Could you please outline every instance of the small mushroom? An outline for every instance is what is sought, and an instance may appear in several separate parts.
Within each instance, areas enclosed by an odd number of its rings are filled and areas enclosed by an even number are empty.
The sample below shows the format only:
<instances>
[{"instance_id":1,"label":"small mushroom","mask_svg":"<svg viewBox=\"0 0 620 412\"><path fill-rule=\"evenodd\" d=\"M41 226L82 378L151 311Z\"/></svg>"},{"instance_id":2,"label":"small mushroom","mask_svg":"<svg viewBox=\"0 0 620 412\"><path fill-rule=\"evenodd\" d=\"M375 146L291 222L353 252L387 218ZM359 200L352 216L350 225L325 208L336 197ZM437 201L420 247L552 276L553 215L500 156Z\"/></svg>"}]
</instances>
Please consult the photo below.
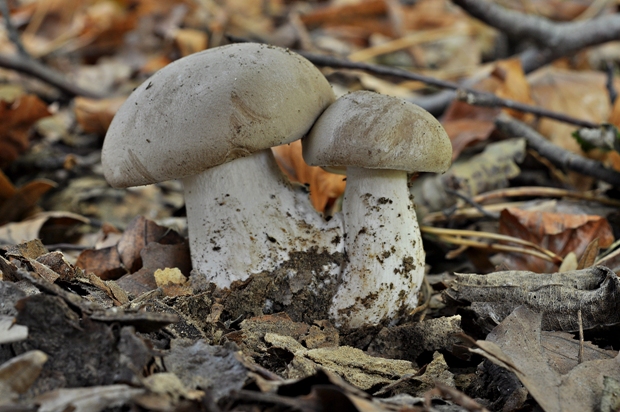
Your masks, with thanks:
<instances>
[{"instance_id":1,"label":"small mushroom","mask_svg":"<svg viewBox=\"0 0 620 412\"><path fill-rule=\"evenodd\" d=\"M345 246L348 262L342 271L339 289L332 301L330 316L339 327L355 328L367 323L395 323L417 306L417 295L424 277L425 256L413 203L408 192L408 173L423 172L445 172L450 165L452 150L450 140L439 122L424 109L400 99L366 91L360 91L345 95L332 104L318 119L308 136L302 140L304 160L311 165L335 168L346 168L347 180L343 203Z\"/></svg>"},{"instance_id":2,"label":"small mushroom","mask_svg":"<svg viewBox=\"0 0 620 412\"><path fill-rule=\"evenodd\" d=\"M284 49L249 43L214 48L177 60L156 73L133 92L115 116L105 138L102 154L103 169L106 179L114 188L149 184L172 179L183 179L193 268L221 287L228 287L234 280L244 280L254 273L272 270L289 258L292 252L339 247L331 241L341 233L338 221L326 223L312 207L305 192L295 190L280 171L270 150L274 146L291 142L305 135L319 115L335 99L329 83L313 65L301 56Z\"/></svg>"}]
</instances>

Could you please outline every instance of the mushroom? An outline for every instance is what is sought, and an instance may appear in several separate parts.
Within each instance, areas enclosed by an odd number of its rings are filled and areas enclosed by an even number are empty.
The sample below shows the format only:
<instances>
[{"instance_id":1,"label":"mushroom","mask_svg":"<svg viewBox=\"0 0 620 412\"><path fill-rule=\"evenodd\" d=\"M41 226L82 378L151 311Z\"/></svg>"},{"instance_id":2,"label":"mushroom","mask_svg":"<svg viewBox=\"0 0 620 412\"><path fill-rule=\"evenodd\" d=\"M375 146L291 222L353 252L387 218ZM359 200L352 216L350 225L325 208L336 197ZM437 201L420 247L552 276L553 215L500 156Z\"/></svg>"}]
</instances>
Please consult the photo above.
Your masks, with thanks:
<instances>
[{"instance_id":1,"label":"mushroom","mask_svg":"<svg viewBox=\"0 0 620 412\"><path fill-rule=\"evenodd\" d=\"M339 288L332 301L330 316L338 327L355 328L367 323L384 323L395 324L417 306L417 294L423 280L425 265L425 255L413 203L408 190L408 174L418 172L445 172L450 165L452 150L450 140L439 122L424 109L400 99L366 91L359 91L342 96L326 110L316 122L308 136L302 140L304 160L311 165L335 168L346 168L347 180L342 209L345 234L345 251L348 261L342 271Z\"/></svg>"},{"instance_id":2,"label":"mushroom","mask_svg":"<svg viewBox=\"0 0 620 412\"><path fill-rule=\"evenodd\" d=\"M253 273L272 270L289 258L292 252L339 248L336 241L342 230L337 220L328 223L313 209L305 192L295 190L278 168L270 148L299 139L306 134L318 116L335 99L329 83L309 61L285 49L245 42L211 49L175 61L153 75L132 93L113 119L103 144L102 161L105 178L114 187L145 185L172 179L182 179L187 212L190 246L193 268L219 287L229 287L234 280L244 281Z\"/></svg>"}]
</instances>

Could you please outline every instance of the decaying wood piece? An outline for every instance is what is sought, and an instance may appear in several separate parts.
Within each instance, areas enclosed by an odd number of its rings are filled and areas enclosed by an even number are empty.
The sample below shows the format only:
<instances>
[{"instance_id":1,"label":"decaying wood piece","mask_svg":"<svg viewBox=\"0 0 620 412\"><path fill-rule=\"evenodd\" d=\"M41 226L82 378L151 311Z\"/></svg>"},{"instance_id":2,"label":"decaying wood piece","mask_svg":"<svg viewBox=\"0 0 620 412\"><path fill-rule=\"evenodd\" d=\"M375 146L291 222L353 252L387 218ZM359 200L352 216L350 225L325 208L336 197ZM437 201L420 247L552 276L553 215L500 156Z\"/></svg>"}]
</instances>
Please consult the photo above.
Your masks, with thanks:
<instances>
[{"instance_id":1,"label":"decaying wood piece","mask_svg":"<svg viewBox=\"0 0 620 412\"><path fill-rule=\"evenodd\" d=\"M446 296L456 301L469 302L473 311L488 323L497 324L507 317L516 307L523 305L532 310L542 314L542 330L558 330L570 332L578 330L577 312L581 308L584 330L598 326L614 324L620 322L620 281L614 272L604 266L594 266L586 269L552 274L541 274L525 271L507 271L492 273L487 275L467 274L458 274L456 280L449 289L444 292Z\"/></svg>"}]
</instances>

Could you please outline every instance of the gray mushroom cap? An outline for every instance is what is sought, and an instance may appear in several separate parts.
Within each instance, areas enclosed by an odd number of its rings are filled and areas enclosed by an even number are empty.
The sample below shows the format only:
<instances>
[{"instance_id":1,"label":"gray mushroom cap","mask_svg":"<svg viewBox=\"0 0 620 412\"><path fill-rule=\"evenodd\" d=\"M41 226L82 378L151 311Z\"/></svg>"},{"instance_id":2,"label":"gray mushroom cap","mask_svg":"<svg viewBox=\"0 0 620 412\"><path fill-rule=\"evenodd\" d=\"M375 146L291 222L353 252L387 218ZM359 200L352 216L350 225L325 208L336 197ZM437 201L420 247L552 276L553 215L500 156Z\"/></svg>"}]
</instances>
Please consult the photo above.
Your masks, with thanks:
<instances>
[{"instance_id":1,"label":"gray mushroom cap","mask_svg":"<svg viewBox=\"0 0 620 412\"><path fill-rule=\"evenodd\" d=\"M195 175L211 167L278 145L292 142L304 136L320 113L335 99L330 85L317 68L301 56L281 48L250 43L244 43L214 48L185 57L172 63L156 73L133 92L115 116L105 138L102 154L104 174L108 182L115 187L136 186Z\"/></svg>"},{"instance_id":2,"label":"gray mushroom cap","mask_svg":"<svg viewBox=\"0 0 620 412\"><path fill-rule=\"evenodd\" d=\"M450 167L452 152L451 142L445 131L437 119L421 107L398 98L367 91L360 91L347 94L328 107L315 124L309 134L304 140L303 157L309 165L336 168L357 167L361 168L403 170L409 173L420 172L444 172Z\"/></svg>"}]
</instances>

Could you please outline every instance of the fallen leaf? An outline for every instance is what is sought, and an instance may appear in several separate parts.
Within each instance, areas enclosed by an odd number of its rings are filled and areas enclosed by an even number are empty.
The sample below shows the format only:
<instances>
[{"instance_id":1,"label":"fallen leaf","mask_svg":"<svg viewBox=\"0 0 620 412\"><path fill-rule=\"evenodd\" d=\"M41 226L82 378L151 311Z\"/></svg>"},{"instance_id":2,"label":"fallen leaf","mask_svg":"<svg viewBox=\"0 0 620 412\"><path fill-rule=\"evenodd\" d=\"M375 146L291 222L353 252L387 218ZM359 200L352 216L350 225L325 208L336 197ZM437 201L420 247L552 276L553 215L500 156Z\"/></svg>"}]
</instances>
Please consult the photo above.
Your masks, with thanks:
<instances>
[{"instance_id":1,"label":"fallen leaf","mask_svg":"<svg viewBox=\"0 0 620 412\"><path fill-rule=\"evenodd\" d=\"M491 273L486 275L470 274L457 274L450 288L444 291L445 297L454 301L470 303L469 309L476 315L478 325L486 330L490 330L509 315L517 307L523 305L542 315L542 329L571 332L579 330L577 311L582 308L582 325L585 330L600 326L620 323L620 312L616 309L620 303L620 281L615 273L603 266L596 266L585 269L560 273L540 274L524 271L506 271Z\"/></svg>"},{"instance_id":2,"label":"fallen leaf","mask_svg":"<svg viewBox=\"0 0 620 412\"><path fill-rule=\"evenodd\" d=\"M560 256L565 256L570 252L574 252L578 257L583 254L587 246L593 239L599 237L600 248L608 248L614 241L613 233L608 221L604 217L593 215L584 215L522 210L514 208L503 209L500 215L499 226L499 233L527 240L555 253ZM531 255L506 253L504 261L508 268L515 270L528 270L541 273L551 272L559 268L556 264Z\"/></svg>"},{"instance_id":3,"label":"fallen leaf","mask_svg":"<svg viewBox=\"0 0 620 412\"><path fill-rule=\"evenodd\" d=\"M534 104L533 100L530 94L530 86L524 73L519 59L517 58L497 62L492 74L502 82L494 93L499 97L516 101L522 103L530 105ZM533 119L533 115L510 109L504 109L510 116L526 122Z\"/></svg>"},{"instance_id":4,"label":"fallen leaf","mask_svg":"<svg viewBox=\"0 0 620 412\"><path fill-rule=\"evenodd\" d=\"M582 269L590 267L594 265L600 249L599 246L599 238L597 237L588 244L585 250L578 263L577 269Z\"/></svg>"},{"instance_id":5,"label":"fallen leaf","mask_svg":"<svg viewBox=\"0 0 620 412\"><path fill-rule=\"evenodd\" d=\"M104 136L115 114L126 99L125 97L120 97L104 99L91 99L77 96L74 100L74 110L77 122L85 133L93 133L100 136Z\"/></svg>"},{"instance_id":6,"label":"fallen leaf","mask_svg":"<svg viewBox=\"0 0 620 412\"><path fill-rule=\"evenodd\" d=\"M310 192L310 199L314 207L319 211L323 212L328 204L338 198L344 193L345 185L344 176L331 173L324 171L321 167L307 165L303 159L301 141L296 141L290 144L279 146L272 148L277 162L286 175L293 181L308 185Z\"/></svg>"},{"instance_id":7,"label":"fallen leaf","mask_svg":"<svg viewBox=\"0 0 620 412\"><path fill-rule=\"evenodd\" d=\"M13 101L0 100L0 168L4 168L15 160L18 156L26 151L29 147L29 130L37 120L50 115L46 104L35 95L24 94Z\"/></svg>"},{"instance_id":8,"label":"fallen leaf","mask_svg":"<svg viewBox=\"0 0 620 412\"><path fill-rule=\"evenodd\" d=\"M11 359L0 366L0 406L7 404L12 400L17 400L19 394L26 392L39 376L44 365L48 359L48 355L39 350L31 350Z\"/></svg>"},{"instance_id":9,"label":"fallen leaf","mask_svg":"<svg viewBox=\"0 0 620 412\"><path fill-rule=\"evenodd\" d=\"M90 223L90 220L82 216L67 212L57 211L55 212L45 212L39 213L21 222L6 224L0 228L0 243L9 244L17 244L37 238L45 240L45 243L62 243L62 240L66 238L71 229L77 225Z\"/></svg>"},{"instance_id":10,"label":"fallen leaf","mask_svg":"<svg viewBox=\"0 0 620 412\"><path fill-rule=\"evenodd\" d=\"M502 356L510 360L510 363L503 362L501 366L506 367L516 375L544 411L549 412L597 410L605 386L604 376L620 379L620 356L610 359L601 359L582 362L566 373L560 373L546 355L541 343L541 324L542 316L524 307L519 307L487 336L486 345L493 344ZM483 348L471 350L486 357L494 363L496 356L487 356L487 351Z\"/></svg>"},{"instance_id":11,"label":"fallen leaf","mask_svg":"<svg viewBox=\"0 0 620 412\"><path fill-rule=\"evenodd\" d=\"M116 246L113 246L100 249L87 249L81 252L76 262L76 266L88 273L92 273L104 280L115 280L127 273L126 269L123 267L118 250Z\"/></svg>"},{"instance_id":12,"label":"fallen leaf","mask_svg":"<svg viewBox=\"0 0 620 412\"><path fill-rule=\"evenodd\" d=\"M51 189L57 186L55 182L44 179L39 179L31 181L17 189L13 188L12 190L7 186L8 178L1 184L4 188L3 192L7 193L13 193L3 201L0 201L0 226L10 222L18 221L33 211L33 209L41 197ZM0 182L5 179L0 178Z\"/></svg>"}]
</instances>

